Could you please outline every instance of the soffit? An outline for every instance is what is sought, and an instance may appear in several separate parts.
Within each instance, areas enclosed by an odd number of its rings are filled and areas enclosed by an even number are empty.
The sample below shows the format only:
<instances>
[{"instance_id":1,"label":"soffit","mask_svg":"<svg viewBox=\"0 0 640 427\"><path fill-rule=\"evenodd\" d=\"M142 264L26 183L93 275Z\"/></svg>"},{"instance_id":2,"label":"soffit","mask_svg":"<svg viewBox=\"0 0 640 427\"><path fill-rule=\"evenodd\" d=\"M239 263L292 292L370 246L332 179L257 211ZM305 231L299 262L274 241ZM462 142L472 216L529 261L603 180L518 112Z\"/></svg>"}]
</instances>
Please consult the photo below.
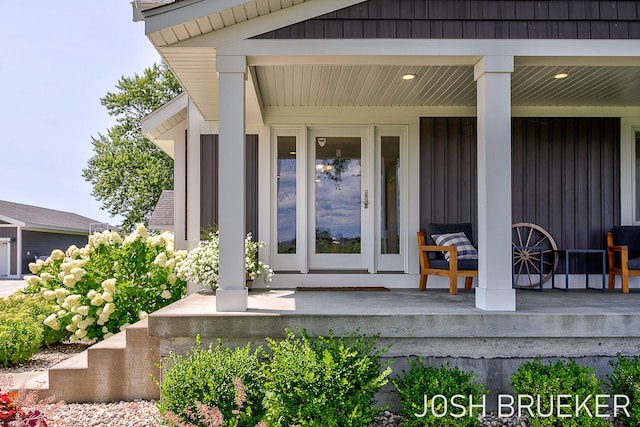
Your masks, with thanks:
<instances>
[{"instance_id":1,"label":"soffit","mask_svg":"<svg viewBox=\"0 0 640 427\"><path fill-rule=\"evenodd\" d=\"M356 65L292 65L288 66L266 66L256 67L257 84L264 107L337 107L342 106L365 107L398 106L476 106L476 87L471 66L428 66ZM640 106L640 66L545 66L525 65L515 67L512 77L512 106ZM416 79L402 81L401 76L406 73L416 74ZM569 77L565 79L555 79L554 75L560 71L568 73Z\"/></svg>"}]
</instances>

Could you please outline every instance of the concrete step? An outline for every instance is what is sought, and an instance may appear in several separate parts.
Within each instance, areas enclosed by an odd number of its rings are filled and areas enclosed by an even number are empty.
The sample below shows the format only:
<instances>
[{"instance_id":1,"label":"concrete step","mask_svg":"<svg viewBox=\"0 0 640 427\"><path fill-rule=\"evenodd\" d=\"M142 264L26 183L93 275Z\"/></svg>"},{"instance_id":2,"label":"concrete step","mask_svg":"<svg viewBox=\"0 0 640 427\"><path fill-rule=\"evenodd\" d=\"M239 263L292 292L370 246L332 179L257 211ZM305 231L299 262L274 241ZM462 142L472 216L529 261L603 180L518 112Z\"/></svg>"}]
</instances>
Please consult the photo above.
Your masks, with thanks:
<instances>
[{"instance_id":1,"label":"concrete step","mask_svg":"<svg viewBox=\"0 0 640 427\"><path fill-rule=\"evenodd\" d=\"M20 374L13 375L13 388L18 389L23 385L26 391L38 390L40 398L52 396L57 400L63 400L67 402L101 402L140 399L159 399L159 389L150 377L159 378L160 372L157 366L160 362L158 338L148 336L146 319L131 326L125 330L50 368L47 372Z\"/></svg>"}]
</instances>

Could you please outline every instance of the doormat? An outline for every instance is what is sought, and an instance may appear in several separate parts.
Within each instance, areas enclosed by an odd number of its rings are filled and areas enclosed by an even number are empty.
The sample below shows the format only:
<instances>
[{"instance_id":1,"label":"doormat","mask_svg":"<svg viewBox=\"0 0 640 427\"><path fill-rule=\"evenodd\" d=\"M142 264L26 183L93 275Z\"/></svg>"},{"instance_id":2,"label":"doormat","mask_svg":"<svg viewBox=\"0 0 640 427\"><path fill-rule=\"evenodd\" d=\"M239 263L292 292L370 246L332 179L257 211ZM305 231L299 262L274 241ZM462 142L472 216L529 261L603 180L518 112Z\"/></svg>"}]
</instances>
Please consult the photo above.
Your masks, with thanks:
<instances>
[{"instance_id":1,"label":"doormat","mask_svg":"<svg viewBox=\"0 0 640 427\"><path fill-rule=\"evenodd\" d=\"M362 287L346 286L340 287L297 287L295 291L389 291L389 289L385 287L381 286L366 286Z\"/></svg>"}]
</instances>

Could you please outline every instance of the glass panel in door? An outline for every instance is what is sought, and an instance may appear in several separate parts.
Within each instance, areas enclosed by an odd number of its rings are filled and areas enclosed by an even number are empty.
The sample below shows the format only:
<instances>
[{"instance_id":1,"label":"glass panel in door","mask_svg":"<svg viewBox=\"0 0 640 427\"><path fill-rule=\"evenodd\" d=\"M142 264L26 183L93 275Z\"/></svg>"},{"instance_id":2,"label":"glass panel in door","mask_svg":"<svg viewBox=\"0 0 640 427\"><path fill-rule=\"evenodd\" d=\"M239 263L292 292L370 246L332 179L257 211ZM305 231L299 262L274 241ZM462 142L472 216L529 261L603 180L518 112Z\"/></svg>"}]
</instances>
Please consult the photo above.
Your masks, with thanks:
<instances>
[{"instance_id":1,"label":"glass panel in door","mask_svg":"<svg viewBox=\"0 0 640 427\"><path fill-rule=\"evenodd\" d=\"M363 223L367 218L364 212L368 207L368 191L363 189L363 145L361 136L324 136L320 130L311 134L313 161L313 188L312 193L313 237L310 260L310 268L365 269L366 240L363 236L363 232L366 228Z\"/></svg>"}]
</instances>

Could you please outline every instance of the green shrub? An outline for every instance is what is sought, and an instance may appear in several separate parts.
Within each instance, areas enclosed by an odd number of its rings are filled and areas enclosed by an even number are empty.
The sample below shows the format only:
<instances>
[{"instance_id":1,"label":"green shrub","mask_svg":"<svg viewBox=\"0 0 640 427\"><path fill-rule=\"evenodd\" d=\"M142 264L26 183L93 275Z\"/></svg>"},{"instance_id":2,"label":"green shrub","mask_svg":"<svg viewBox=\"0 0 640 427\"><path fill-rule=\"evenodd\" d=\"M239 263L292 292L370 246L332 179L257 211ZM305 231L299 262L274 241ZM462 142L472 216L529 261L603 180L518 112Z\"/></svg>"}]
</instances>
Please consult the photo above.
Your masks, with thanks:
<instances>
[{"instance_id":1,"label":"green shrub","mask_svg":"<svg viewBox=\"0 0 640 427\"><path fill-rule=\"evenodd\" d=\"M594 369L578 365L572 360L567 362L559 361L555 363L542 364L540 357L531 362L523 363L511 377L512 384L515 392L519 395L526 395L536 398L530 411L523 414L528 416L531 427L551 427L555 426L572 427L588 427L609 425L602 417L597 417L596 404L595 398L589 399L584 410L576 411L576 407L582 403L587 397L603 394L601 382L595 376ZM567 395L571 397L560 398L559 395ZM558 406L558 400L562 406Z\"/></svg>"},{"instance_id":2,"label":"green shrub","mask_svg":"<svg viewBox=\"0 0 640 427\"><path fill-rule=\"evenodd\" d=\"M45 300L41 295L13 295L6 298L0 298L0 312L7 313L15 313L22 312L29 315L40 324L43 334L43 344L47 346L64 341L70 336L70 332L60 328L56 330L44 324L44 320L55 311L56 306L52 302Z\"/></svg>"},{"instance_id":3,"label":"green shrub","mask_svg":"<svg viewBox=\"0 0 640 427\"><path fill-rule=\"evenodd\" d=\"M628 408L629 416L621 412L618 414L620 419L629 425L634 426L640 425L640 359L636 357L628 359L618 354L617 361L609 363L613 366L613 371L612 375L607 377L607 381L612 395L623 395L629 397L629 404Z\"/></svg>"},{"instance_id":4,"label":"green shrub","mask_svg":"<svg viewBox=\"0 0 640 427\"><path fill-rule=\"evenodd\" d=\"M445 427L449 426L462 427L479 425L478 415L480 408L471 405L481 405L487 390L480 384L474 384L475 373L462 371L457 367L450 368L448 364L438 368L425 364L422 358L417 359L407 359L410 369L398 379L392 382L398 391L401 402L402 425L407 427L430 426ZM434 396L444 396L444 400L439 397L433 400ZM452 402L460 406L452 406Z\"/></svg>"},{"instance_id":5,"label":"green shrub","mask_svg":"<svg viewBox=\"0 0 640 427\"><path fill-rule=\"evenodd\" d=\"M209 407L217 407L225 419L224 426L254 426L264 415L261 404L263 398L260 381L258 350L252 352L249 343L244 347L233 349L224 346L219 342L215 348L211 344L207 350L201 349L199 337L196 345L185 357L172 354L167 360L166 370L163 381L160 385L160 398L158 407L162 414L172 413L178 416L185 422L192 421L185 410L195 413L202 413L197 404L203 404ZM239 397L238 378L244 389L244 395ZM239 399L244 397L244 402L238 406Z\"/></svg>"},{"instance_id":6,"label":"green shrub","mask_svg":"<svg viewBox=\"0 0 640 427\"><path fill-rule=\"evenodd\" d=\"M0 364L7 366L26 362L30 360L31 356L37 352L42 344L43 329L41 324L28 313L23 311L16 311L9 312L0 312Z\"/></svg>"},{"instance_id":7,"label":"green shrub","mask_svg":"<svg viewBox=\"0 0 640 427\"><path fill-rule=\"evenodd\" d=\"M303 330L298 338L288 329L286 338L280 341L267 339L271 353L269 363L264 366L265 384L265 405L267 409L267 424L272 427L295 425L299 427L310 426L325 427L329 426L352 427L363 427L368 425L380 411L374 407L375 402L374 395L386 382L391 368L381 369L379 358L387 349L377 351L375 347L377 336L369 337L352 333L339 338L334 338L332 333L327 337L320 337L312 341Z\"/></svg>"}]
</instances>

